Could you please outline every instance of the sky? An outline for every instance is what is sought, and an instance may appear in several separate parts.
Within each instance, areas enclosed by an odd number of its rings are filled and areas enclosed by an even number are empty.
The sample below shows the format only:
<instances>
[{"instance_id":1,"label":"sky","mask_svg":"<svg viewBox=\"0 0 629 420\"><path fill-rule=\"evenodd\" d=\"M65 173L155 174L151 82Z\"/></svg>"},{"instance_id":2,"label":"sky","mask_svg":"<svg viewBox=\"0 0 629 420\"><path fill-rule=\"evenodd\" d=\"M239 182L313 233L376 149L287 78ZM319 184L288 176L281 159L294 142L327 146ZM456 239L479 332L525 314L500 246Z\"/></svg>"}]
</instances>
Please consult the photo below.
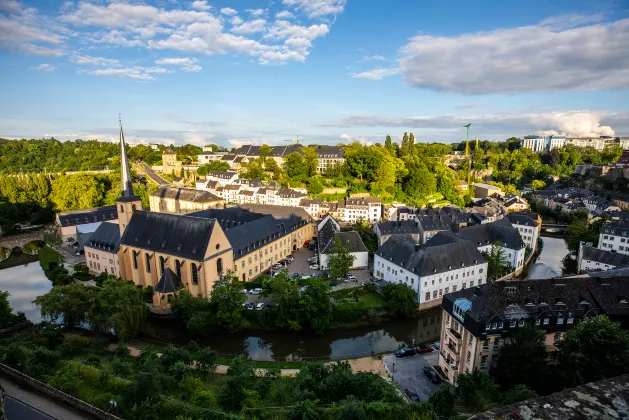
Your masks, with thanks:
<instances>
[{"instance_id":1,"label":"sky","mask_svg":"<svg viewBox=\"0 0 629 420\"><path fill-rule=\"evenodd\" d=\"M93 0L81 1L43 0L0 0L0 138L117 139L119 114L129 143L218 144L231 147L246 144L282 144L298 138L303 144L382 143L387 134L399 140L406 131L415 133L417 142L456 142L466 139L464 124L471 123L470 137L499 141L531 134L564 134L570 136L629 135L629 0L539 0L517 1L423 0L195 0Z\"/></svg>"}]
</instances>

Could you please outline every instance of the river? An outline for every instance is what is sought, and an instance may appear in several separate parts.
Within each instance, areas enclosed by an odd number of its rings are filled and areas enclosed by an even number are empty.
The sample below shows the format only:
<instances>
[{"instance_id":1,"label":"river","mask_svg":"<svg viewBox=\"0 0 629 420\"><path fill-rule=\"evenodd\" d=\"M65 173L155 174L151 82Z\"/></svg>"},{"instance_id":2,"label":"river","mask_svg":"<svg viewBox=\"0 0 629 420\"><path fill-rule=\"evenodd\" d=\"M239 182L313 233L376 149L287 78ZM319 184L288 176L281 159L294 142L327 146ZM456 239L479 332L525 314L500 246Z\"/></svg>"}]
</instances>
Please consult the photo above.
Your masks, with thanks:
<instances>
[{"instance_id":1,"label":"river","mask_svg":"<svg viewBox=\"0 0 629 420\"><path fill-rule=\"evenodd\" d=\"M243 355L253 360L266 361L322 359L339 359L363 356L396 350L401 344L422 343L433 342L439 339L441 320L441 310L437 308L420 314L419 319L390 321L380 324L357 328L329 330L322 336L314 336L308 333L276 331L248 330L231 335L219 335L198 341L215 349L224 357L235 355ZM0 290L9 291L9 300L15 311L22 311L30 321L37 323L42 319L39 309L31 303L36 297L46 293L51 289L52 284L45 276L38 262L0 270ZM193 338L187 335L176 320L168 320L149 318L143 333L145 338L185 345Z\"/></svg>"},{"instance_id":2,"label":"river","mask_svg":"<svg viewBox=\"0 0 629 420\"><path fill-rule=\"evenodd\" d=\"M562 238L541 236L544 242L544 246L540 255L532 266L529 267L527 274L525 278L529 280L541 279L557 277L562 275L562 259L569 253L564 239Z\"/></svg>"}]
</instances>

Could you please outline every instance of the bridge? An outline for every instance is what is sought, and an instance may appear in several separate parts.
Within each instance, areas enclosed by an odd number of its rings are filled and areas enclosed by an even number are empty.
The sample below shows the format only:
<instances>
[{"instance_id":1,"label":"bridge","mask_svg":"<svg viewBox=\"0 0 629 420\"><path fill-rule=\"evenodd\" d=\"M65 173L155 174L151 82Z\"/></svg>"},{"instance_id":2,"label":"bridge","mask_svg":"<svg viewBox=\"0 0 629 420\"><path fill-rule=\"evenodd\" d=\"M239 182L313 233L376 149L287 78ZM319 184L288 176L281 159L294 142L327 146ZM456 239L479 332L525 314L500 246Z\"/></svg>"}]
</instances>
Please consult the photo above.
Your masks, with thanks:
<instances>
[{"instance_id":1,"label":"bridge","mask_svg":"<svg viewBox=\"0 0 629 420\"><path fill-rule=\"evenodd\" d=\"M9 236L0 236L0 247L11 249L17 247L21 248L28 243L36 240L40 240L40 241L44 239L44 231L35 231L33 232Z\"/></svg>"},{"instance_id":2,"label":"bridge","mask_svg":"<svg viewBox=\"0 0 629 420\"><path fill-rule=\"evenodd\" d=\"M542 230L545 231L552 233L553 232L562 232L567 230L569 226L570 225L564 224L544 224L543 222L542 226Z\"/></svg>"}]
</instances>

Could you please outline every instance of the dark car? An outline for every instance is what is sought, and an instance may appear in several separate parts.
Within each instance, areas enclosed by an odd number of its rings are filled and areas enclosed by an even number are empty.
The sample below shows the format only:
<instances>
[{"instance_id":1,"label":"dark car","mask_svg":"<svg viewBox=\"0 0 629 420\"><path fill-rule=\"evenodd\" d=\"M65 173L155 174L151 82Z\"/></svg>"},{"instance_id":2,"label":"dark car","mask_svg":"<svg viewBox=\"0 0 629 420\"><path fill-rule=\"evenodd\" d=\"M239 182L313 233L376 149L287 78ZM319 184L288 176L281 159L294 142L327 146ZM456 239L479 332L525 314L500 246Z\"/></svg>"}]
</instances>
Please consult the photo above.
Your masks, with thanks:
<instances>
[{"instance_id":1,"label":"dark car","mask_svg":"<svg viewBox=\"0 0 629 420\"><path fill-rule=\"evenodd\" d=\"M417 354L415 348L406 347L398 350L395 353L396 357L401 358L406 357L413 356Z\"/></svg>"},{"instance_id":2,"label":"dark car","mask_svg":"<svg viewBox=\"0 0 629 420\"><path fill-rule=\"evenodd\" d=\"M430 345L419 345L416 347L416 351L419 355L420 354L431 352L433 351L433 347Z\"/></svg>"},{"instance_id":3,"label":"dark car","mask_svg":"<svg viewBox=\"0 0 629 420\"><path fill-rule=\"evenodd\" d=\"M405 389L404 391L407 396L411 401L415 402L419 402L420 400L418 395L414 392L409 390L410 389Z\"/></svg>"},{"instance_id":4,"label":"dark car","mask_svg":"<svg viewBox=\"0 0 629 420\"><path fill-rule=\"evenodd\" d=\"M297 273L293 273L291 277L294 279L297 279L301 277L301 274Z\"/></svg>"},{"instance_id":5,"label":"dark car","mask_svg":"<svg viewBox=\"0 0 629 420\"><path fill-rule=\"evenodd\" d=\"M423 369L425 376L429 378L430 381L434 384L438 384L442 381L438 375L435 370L431 367L424 367Z\"/></svg>"}]
</instances>

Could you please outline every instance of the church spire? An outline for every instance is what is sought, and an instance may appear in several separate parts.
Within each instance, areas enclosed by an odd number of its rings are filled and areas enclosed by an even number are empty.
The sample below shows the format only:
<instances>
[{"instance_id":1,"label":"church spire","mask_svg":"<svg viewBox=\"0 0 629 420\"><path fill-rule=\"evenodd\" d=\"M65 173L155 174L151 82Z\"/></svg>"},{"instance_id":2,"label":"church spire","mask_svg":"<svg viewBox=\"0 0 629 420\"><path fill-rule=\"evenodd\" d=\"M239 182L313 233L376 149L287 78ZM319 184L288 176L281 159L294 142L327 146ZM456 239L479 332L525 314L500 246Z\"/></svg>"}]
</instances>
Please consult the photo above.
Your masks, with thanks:
<instances>
[{"instance_id":1,"label":"church spire","mask_svg":"<svg viewBox=\"0 0 629 420\"><path fill-rule=\"evenodd\" d=\"M126 150L122 125L120 118L119 117L120 133L120 149L121 178L122 190L121 197L130 197L134 196L132 184L132 180L130 172Z\"/></svg>"}]
</instances>

